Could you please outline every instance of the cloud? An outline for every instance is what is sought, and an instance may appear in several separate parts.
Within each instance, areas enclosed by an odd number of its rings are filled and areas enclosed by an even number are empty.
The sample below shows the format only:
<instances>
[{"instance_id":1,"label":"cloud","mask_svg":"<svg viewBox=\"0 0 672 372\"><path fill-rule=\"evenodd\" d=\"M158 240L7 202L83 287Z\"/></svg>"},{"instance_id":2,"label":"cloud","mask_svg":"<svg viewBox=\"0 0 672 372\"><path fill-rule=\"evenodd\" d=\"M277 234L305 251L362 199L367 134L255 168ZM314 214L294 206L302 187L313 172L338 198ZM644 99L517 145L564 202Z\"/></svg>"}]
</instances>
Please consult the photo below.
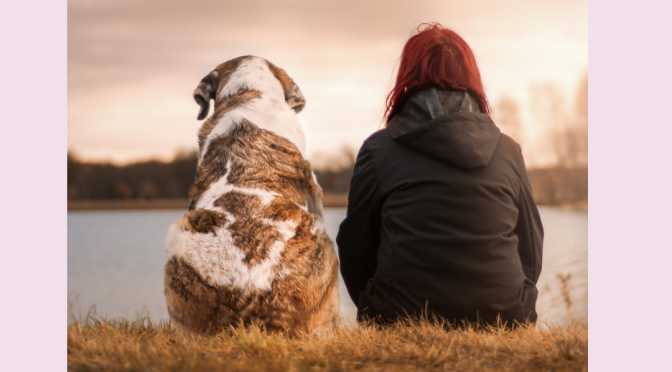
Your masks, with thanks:
<instances>
[{"instance_id":1,"label":"cloud","mask_svg":"<svg viewBox=\"0 0 672 372\"><path fill-rule=\"evenodd\" d=\"M526 99L529 83L534 80L555 80L569 89L587 68L587 1L550 2L529 0L493 1L447 1L443 0L401 1L327 1L323 0L227 1L122 0L104 1L70 0L68 4L68 34L69 146L86 158L108 157L120 161L175 152L175 148L195 146L195 108L190 94L200 79L219 63L241 55L252 54L264 57L288 71L306 95L308 104L303 116L308 125L315 150L338 151L343 142L355 147L379 126L383 106L402 46L414 28L422 21L438 21L460 33L474 49L491 100L505 91L520 101Z\"/></svg>"}]
</instances>

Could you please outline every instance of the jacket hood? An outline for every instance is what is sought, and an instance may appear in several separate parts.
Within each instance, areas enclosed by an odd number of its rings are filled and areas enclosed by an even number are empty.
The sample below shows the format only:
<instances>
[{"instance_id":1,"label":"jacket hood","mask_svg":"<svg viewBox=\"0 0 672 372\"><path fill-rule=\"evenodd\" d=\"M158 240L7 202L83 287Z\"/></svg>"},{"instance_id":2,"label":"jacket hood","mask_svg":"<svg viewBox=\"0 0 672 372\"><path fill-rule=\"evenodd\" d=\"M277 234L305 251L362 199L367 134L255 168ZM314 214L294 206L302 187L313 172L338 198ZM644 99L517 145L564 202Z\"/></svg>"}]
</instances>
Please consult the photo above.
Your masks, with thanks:
<instances>
[{"instance_id":1,"label":"jacket hood","mask_svg":"<svg viewBox=\"0 0 672 372\"><path fill-rule=\"evenodd\" d=\"M455 166L465 169L471 169L487 165L496 149L500 136L500 130L488 115L481 113L476 100L469 93L462 91L444 91L433 88L428 88L415 93L405 101L400 109L387 125L388 134L395 140L417 151Z\"/></svg>"}]
</instances>

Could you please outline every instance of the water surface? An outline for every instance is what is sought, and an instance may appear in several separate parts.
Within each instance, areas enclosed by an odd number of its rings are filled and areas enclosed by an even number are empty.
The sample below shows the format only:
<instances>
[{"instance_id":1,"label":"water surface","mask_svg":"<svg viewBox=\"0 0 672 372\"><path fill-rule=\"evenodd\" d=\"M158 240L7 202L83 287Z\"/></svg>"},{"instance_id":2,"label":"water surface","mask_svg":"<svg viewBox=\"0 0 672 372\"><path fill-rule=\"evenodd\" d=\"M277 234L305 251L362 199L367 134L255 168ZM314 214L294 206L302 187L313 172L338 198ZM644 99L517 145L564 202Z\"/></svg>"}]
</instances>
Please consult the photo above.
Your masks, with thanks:
<instances>
[{"instance_id":1,"label":"water surface","mask_svg":"<svg viewBox=\"0 0 672 372\"><path fill-rule=\"evenodd\" d=\"M133 319L149 313L152 319L167 319L168 315L163 294L164 239L169 225L184 214L183 210L173 211L68 211L68 299L74 306L74 315L85 315L91 306L95 305L97 313L108 318L125 317ZM587 323L587 212L565 209L541 207L540 211L545 232L543 267L538 286L540 292L537 307L541 322L548 321L562 323L574 318ZM334 240L340 223L345 216L345 209L325 209L325 217L328 233ZM339 275L341 302L341 315L354 320L356 310Z\"/></svg>"}]
</instances>

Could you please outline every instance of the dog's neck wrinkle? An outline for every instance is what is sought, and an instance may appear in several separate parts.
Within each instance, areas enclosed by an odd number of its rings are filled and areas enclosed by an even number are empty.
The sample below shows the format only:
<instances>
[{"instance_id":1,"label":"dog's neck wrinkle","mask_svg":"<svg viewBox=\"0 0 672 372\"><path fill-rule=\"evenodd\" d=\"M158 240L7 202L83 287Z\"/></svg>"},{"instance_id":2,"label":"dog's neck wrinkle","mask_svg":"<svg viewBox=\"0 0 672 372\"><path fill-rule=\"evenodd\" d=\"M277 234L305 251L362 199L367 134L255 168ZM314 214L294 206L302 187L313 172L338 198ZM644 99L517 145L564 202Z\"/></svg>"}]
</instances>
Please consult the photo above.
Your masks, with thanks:
<instances>
[{"instance_id":1,"label":"dog's neck wrinkle","mask_svg":"<svg viewBox=\"0 0 672 372\"><path fill-rule=\"evenodd\" d=\"M201 155L201 161L205 158L210 145L215 138L228 135L233 128L245 121L260 128L269 131L278 136L286 139L295 144L305 160L305 134L301 123L292 109L288 106L286 102L279 103L263 94L259 98L255 98L243 105L239 106L227 111L219 118L206 138ZM220 102L215 106L221 108L222 102Z\"/></svg>"}]
</instances>

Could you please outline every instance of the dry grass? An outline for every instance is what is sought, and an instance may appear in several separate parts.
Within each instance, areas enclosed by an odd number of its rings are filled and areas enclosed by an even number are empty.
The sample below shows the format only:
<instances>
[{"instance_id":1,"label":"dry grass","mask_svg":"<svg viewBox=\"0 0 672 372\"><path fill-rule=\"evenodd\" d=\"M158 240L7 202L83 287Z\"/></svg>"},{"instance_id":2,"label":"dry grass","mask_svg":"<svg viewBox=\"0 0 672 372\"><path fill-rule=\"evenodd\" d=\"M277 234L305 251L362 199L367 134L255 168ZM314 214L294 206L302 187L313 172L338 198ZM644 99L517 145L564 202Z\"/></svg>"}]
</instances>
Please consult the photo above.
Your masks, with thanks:
<instances>
[{"instance_id":1,"label":"dry grass","mask_svg":"<svg viewBox=\"0 0 672 372\"><path fill-rule=\"evenodd\" d=\"M267 333L255 327L232 329L211 337L180 335L169 323L153 323L147 319L135 321L122 320L108 321L94 318L85 325L74 323L68 327L68 369L72 371L354 371L587 371L588 353L588 326L577 324L546 328L525 327L513 330L492 327L485 329L447 329L437 321L418 320L382 329L350 323L336 329L295 338L288 338L280 334Z\"/></svg>"}]
</instances>

